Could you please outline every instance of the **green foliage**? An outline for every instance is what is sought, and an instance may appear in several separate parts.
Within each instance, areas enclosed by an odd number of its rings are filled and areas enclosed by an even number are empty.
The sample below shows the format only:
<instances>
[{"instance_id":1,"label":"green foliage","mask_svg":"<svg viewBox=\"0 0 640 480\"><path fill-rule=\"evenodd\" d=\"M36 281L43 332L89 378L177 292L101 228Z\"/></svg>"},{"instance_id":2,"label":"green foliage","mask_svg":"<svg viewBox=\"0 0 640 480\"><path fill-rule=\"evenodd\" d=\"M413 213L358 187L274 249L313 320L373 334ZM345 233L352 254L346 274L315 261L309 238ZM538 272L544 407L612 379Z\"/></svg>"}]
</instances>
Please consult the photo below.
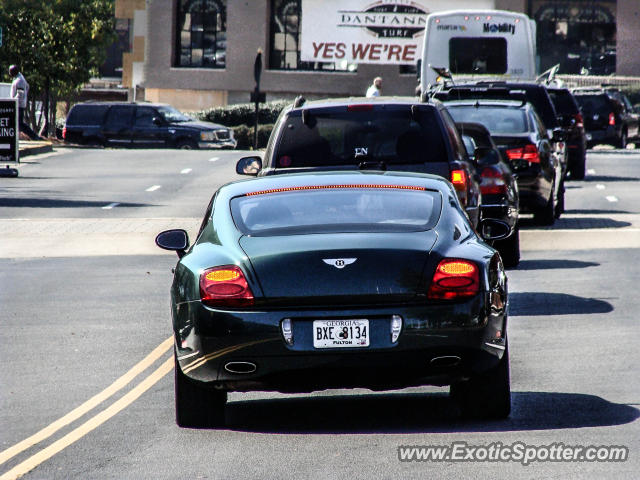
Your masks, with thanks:
<instances>
[{"instance_id":1,"label":"green foliage","mask_svg":"<svg viewBox=\"0 0 640 480\"><path fill-rule=\"evenodd\" d=\"M255 107L253 103L248 103L214 108L194 113L193 116L201 120L217 123L227 126L238 126L242 125L253 128L255 120ZM285 101L277 101L260 105L258 120L258 124L273 124L282 110L292 102Z\"/></svg>"},{"instance_id":2,"label":"green foliage","mask_svg":"<svg viewBox=\"0 0 640 480\"><path fill-rule=\"evenodd\" d=\"M30 85L32 98L37 97L49 86L51 93L55 96L62 96L77 90L97 73L97 69L105 61L107 48L115 39L114 0L0 0L0 24L3 28L3 44L0 48L0 64L3 69L0 76L4 81L11 81L6 68L11 64L18 64Z\"/></svg>"},{"instance_id":3,"label":"green foliage","mask_svg":"<svg viewBox=\"0 0 640 480\"><path fill-rule=\"evenodd\" d=\"M253 147L254 135L254 129L245 125L239 125L234 127L233 126L234 136L238 143L237 148L240 149L250 149ZM258 148L265 148L274 125L272 124L267 124L265 125L259 125L258 130Z\"/></svg>"}]
</instances>

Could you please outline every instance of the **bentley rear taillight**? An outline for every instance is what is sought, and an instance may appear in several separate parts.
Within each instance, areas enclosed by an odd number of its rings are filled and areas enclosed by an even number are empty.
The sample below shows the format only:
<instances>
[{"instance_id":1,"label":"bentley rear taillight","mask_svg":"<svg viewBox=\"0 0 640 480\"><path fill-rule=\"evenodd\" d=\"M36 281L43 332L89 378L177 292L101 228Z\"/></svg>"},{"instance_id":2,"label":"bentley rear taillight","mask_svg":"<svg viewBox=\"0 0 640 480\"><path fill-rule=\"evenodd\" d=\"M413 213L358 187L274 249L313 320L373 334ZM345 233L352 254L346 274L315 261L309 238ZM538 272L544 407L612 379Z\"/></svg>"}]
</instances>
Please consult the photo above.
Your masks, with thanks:
<instances>
[{"instance_id":1,"label":"bentley rear taillight","mask_svg":"<svg viewBox=\"0 0 640 480\"><path fill-rule=\"evenodd\" d=\"M252 292L241 269L235 265L227 265L207 269L200 275L200 291L201 301L206 305L210 306L239 307L252 305L254 300Z\"/></svg>"},{"instance_id":2,"label":"bentley rear taillight","mask_svg":"<svg viewBox=\"0 0 640 480\"><path fill-rule=\"evenodd\" d=\"M475 295L479 292L479 270L475 263L467 260L459 259L443 259L439 264L433 277L427 296L429 299L438 300L457 300L471 297Z\"/></svg>"},{"instance_id":3,"label":"bentley rear taillight","mask_svg":"<svg viewBox=\"0 0 640 480\"><path fill-rule=\"evenodd\" d=\"M65 127L67 126L63 127L62 134L63 139L67 140L66 139L67 135L67 127Z\"/></svg>"},{"instance_id":4,"label":"bentley rear taillight","mask_svg":"<svg viewBox=\"0 0 640 480\"><path fill-rule=\"evenodd\" d=\"M609 120L608 122L610 126L615 126L616 122L615 117L615 115L612 111L609 115Z\"/></svg>"},{"instance_id":5,"label":"bentley rear taillight","mask_svg":"<svg viewBox=\"0 0 640 480\"><path fill-rule=\"evenodd\" d=\"M501 171L496 166L485 166L481 173L481 178L480 189L482 194L502 194L506 193L506 185Z\"/></svg>"},{"instance_id":6,"label":"bentley rear taillight","mask_svg":"<svg viewBox=\"0 0 640 480\"><path fill-rule=\"evenodd\" d=\"M522 160L527 161L531 163L540 163L540 159L539 154L537 147L533 144L528 144L523 147L515 148L507 150L506 153L509 160Z\"/></svg>"}]
</instances>

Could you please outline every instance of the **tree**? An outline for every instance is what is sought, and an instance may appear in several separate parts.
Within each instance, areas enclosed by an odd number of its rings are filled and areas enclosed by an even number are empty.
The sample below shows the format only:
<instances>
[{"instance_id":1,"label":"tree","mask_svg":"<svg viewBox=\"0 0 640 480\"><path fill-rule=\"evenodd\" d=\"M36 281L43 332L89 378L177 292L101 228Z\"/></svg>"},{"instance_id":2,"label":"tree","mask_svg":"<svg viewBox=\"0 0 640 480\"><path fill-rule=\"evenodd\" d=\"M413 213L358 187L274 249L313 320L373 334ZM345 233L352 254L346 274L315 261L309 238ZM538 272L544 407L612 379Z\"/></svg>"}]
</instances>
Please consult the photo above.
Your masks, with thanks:
<instances>
[{"instance_id":1,"label":"tree","mask_svg":"<svg viewBox=\"0 0 640 480\"><path fill-rule=\"evenodd\" d=\"M41 99L48 111L49 100L67 97L81 88L92 76L96 76L100 65L105 61L107 49L115 40L115 0L1 0L0 5L0 25L3 29L3 44L0 48L0 65L2 77L8 80L8 65L13 64L18 65L30 84L31 113L35 110L35 100ZM55 124L55 108L51 115L45 118ZM35 127L35 120L31 114L32 123Z\"/></svg>"}]
</instances>

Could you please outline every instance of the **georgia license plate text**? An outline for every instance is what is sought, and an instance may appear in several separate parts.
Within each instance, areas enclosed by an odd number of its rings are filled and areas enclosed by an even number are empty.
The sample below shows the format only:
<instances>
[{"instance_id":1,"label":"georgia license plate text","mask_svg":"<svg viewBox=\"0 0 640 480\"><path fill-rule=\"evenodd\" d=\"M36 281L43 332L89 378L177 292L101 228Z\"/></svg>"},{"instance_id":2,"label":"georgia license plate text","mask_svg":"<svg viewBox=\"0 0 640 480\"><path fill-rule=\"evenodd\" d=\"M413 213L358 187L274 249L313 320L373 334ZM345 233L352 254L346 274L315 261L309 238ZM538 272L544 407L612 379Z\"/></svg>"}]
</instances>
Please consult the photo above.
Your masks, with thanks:
<instances>
[{"instance_id":1,"label":"georgia license plate text","mask_svg":"<svg viewBox=\"0 0 640 480\"><path fill-rule=\"evenodd\" d=\"M354 320L315 320L313 323L313 332L314 336L313 343L315 348L365 347L369 346L369 321L365 319L356 319Z\"/></svg>"}]
</instances>

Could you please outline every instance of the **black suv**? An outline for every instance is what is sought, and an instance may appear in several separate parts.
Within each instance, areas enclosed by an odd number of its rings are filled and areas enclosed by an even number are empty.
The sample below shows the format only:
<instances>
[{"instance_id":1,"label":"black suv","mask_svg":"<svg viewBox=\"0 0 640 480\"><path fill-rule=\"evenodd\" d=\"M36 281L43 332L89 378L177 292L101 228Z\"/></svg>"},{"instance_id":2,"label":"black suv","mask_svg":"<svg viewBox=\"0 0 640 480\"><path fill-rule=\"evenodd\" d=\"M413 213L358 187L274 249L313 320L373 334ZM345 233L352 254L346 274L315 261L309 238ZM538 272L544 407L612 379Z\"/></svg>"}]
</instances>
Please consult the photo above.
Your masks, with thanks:
<instances>
[{"instance_id":1,"label":"black suv","mask_svg":"<svg viewBox=\"0 0 640 480\"><path fill-rule=\"evenodd\" d=\"M568 166L565 142L568 136L567 130L563 128L558 118L558 114L555 108L546 86L536 83L505 82L499 81L492 82L487 81L469 84L457 85L437 93L436 98L445 101L449 100L478 99L520 99L531 104L535 109L542 121L546 130L550 133L550 139L553 153L562 167L563 179L566 174Z\"/></svg>"},{"instance_id":2,"label":"black suv","mask_svg":"<svg viewBox=\"0 0 640 480\"><path fill-rule=\"evenodd\" d=\"M566 88L547 87L547 89L556 110L560 124L567 132L567 138L566 143L567 147L568 169L571 179L576 180L581 180L585 178L586 162L586 135L584 125L584 120L578 104L572 93Z\"/></svg>"},{"instance_id":3,"label":"black suv","mask_svg":"<svg viewBox=\"0 0 640 480\"><path fill-rule=\"evenodd\" d=\"M597 144L609 144L619 148L626 148L628 140L635 140L636 147L640 147L639 114L633 107L627 97L615 88L599 87L585 87L573 89L573 93L582 111L587 138L587 145L591 147Z\"/></svg>"},{"instance_id":4,"label":"black suv","mask_svg":"<svg viewBox=\"0 0 640 480\"><path fill-rule=\"evenodd\" d=\"M471 122L483 124L489 131L494 142L503 156L509 163L517 181L521 211L533 213L536 222L543 225L551 225L561 214L564 209L564 184L561 167L557 159L553 154L553 148L547 130L536 111L531 104L504 100L484 100L470 99L445 102L446 107L457 122Z\"/></svg>"},{"instance_id":5,"label":"black suv","mask_svg":"<svg viewBox=\"0 0 640 480\"><path fill-rule=\"evenodd\" d=\"M235 148L237 143L231 129L214 123L197 121L183 114L171 106L163 104L106 102L87 102L74 105L68 115L63 132L64 140L71 143L123 147L166 147L186 149L209 148Z\"/></svg>"},{"instance_id":6,"label":"black suv","mask_svg":"<svg viewBox=\"0 0 640 480\"><path fill-rule=\"evenodd\" d=\"M237 162L237 173L258 176L319 170L341 170L360 169L405 171L439 175L450 181L456 189L460 202L475 228L480 220L480 191L475 166L468 156L453 119L439 101L422 103L411 98L334 99L309 102L299 99L292 105L284 109L274 127L263 157L246 157Z\"/></svg>"}]
</instances>

